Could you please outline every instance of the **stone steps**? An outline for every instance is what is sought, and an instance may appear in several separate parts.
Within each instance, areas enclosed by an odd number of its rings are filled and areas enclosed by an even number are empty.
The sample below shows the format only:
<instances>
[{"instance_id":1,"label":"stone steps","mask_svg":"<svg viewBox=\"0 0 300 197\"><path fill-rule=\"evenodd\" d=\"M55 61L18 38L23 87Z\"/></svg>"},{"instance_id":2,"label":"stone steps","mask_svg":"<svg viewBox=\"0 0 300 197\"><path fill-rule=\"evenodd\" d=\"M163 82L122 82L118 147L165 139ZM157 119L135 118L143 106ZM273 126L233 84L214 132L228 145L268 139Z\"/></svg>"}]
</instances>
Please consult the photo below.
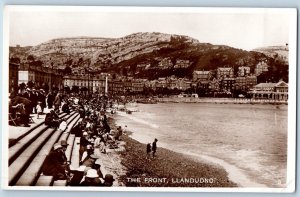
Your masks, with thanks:
<instances>
[{"instance_id":1,"label":"stone steps","mask_svg":"<svg viewBox=\"0 0 300 197\"><path fill-rule=\"evenodd\" d=\"M48 154L51 150L55 142L60 141L59 139L58 141L59 136L63 135L61 131L56 131L50 138L47 142L35 157L34 159L23 174L22 175L16 184L17 185L24 185L22 186L31 185L35 185L36 180L38 177L39 176L42 165ZM71 121L68 125L68 128L66 132L72 128L74 124L78 121L79 117L79 115L75 115Z\"/></svg>"},{"instance_id":2,"label":"stone steps","mask_svg":"<svg viewBox=\"0 0 300 197\"><path fill-rule=\"evenodd\" d=\"M33 131L26 136L26 141L23 137L24 143L20 146L15 145L9 149L9 153L12 150L14 154L10 153L10 159L12 155L13 155L14 160L10 160L9 171L9 185L33 185L35 181L35 177L37 176L46 156L50 151L54 143L58 140L62 133L61 131L51 128L44 128L41 130L37 127L38 132ZM77 113L73 113L66 116L68 121L68 125L75 124L74 119L80 115ZM27 138L31 137L31 139L27 139ZM13 147L18 147L18 149Z\"/></svg>"},{"instance_id":3,"label":"stone steps","mask_svg":"<svg viewBox=\"0 0 300 197\"><path fill-rule=\"evenodd\" d=\"M20 139L19 139L17 143L9 148L9 165L11 165L14 160L21 154L23 150L27 147L33 142L48 129L49 129L49 126L45 125L43 121L43 124L42 124L34 129L30 129L27 135ZM65 114L61 114L60 118L68 118L76 113L77 112L74 112L69 115Z\"/></svg>"},{"instance_id":4,"label":"stone steps","mask_svg":"<svg viewBox=\"0 0 300 197\"><path fill-rule=\"evenodd\" d=\"M12 140L15 142L11 144L9 144L9 148L13 146L17 143L23 138L39 127L43 125L44 125L44 121L42 121L42 122L34 126L27 130L24 134L20 136L16 139ZM66 116L67 116L67 114L62 112L60 114L59 112L59 117L62 118Z\"/></svg>"}]
</instances>

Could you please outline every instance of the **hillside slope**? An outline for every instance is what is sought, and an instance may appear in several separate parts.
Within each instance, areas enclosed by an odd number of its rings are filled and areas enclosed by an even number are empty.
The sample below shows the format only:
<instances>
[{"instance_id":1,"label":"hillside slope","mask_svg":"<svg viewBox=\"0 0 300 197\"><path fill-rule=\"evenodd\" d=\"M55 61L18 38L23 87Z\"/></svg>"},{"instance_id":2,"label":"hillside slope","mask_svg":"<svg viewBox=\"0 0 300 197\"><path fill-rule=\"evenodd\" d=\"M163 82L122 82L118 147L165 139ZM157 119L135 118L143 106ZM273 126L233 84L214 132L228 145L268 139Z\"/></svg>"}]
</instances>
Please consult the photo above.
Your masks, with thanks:
<instances>
[{"instance_id":1,"label":"hillside slope","mask_svg":"<svg viewBox=\"0 0 300 197\"><path fill-rule=\"evenodd\" d=\"M239 66L250 66L253 73L256 65L262 61L272 62L273 57L265 54L260 51L247 51L222 45L214 45L207 43L201 43L197 40L187 36L158 33L139 32L120 38L94 38L88 37L64 38L54 39L26 49L23 56L33 55L37 59L42 61L44 66L49 66L53 63L54 67L62 69L68 65L74 70L82 69L89 66L90 70L94 70L100 72L111 72L119 74L152 79L166 76L175 75L179 77L191 77L194 70L212 70L222 66L228 66L236 68ZM10 47L11 54L19 55L14 47Z\"/></svg>"}]
</instances>

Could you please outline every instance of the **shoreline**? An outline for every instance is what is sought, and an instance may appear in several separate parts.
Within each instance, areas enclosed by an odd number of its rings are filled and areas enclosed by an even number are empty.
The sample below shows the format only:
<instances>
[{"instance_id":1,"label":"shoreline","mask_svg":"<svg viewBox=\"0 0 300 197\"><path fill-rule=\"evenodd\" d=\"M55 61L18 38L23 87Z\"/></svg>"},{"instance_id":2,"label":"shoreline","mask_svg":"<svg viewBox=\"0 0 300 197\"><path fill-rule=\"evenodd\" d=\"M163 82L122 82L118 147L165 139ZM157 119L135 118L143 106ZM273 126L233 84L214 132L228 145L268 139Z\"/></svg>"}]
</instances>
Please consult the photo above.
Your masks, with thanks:
<instances>
[{"instance_id":1,"label":"shoreline","mask_svg":"<svg viewBox=\"0 0 300 197\"><path fill-rule=\"evenodd\" d=\"M160 147L158 142L157 156L153 159L150 160L146 159L146 144L141 143L131 137L132 132L126 131L121 138L125 143L123 151L118 152L118 161L124 168L122 173L116 173L122 175L118 178L121 185L129 187L238 187L237 184L229 180L228 173L223 167L197 159L185 154L179 153ZM111 124L111 128L115 129L117 125L114 117L110 117L109 120Z\"/></svg>"},{"instance_id":2,"label":"shoreline","mask_svg":"<svg viewBox=\"0 0 300 197\"><path fill-rule=\"evenodd\" d=\"M177 97L167 97L165 98L159 98L157 99L158 103L206 103L225 104L250 104L252 105L257 104L261 104L280 105L288 105L288 101L275 100L267 99L260 99L236 98L221 98L201 97L198 98L188 97L181 98Z\"/></svg>"}]
</instances>

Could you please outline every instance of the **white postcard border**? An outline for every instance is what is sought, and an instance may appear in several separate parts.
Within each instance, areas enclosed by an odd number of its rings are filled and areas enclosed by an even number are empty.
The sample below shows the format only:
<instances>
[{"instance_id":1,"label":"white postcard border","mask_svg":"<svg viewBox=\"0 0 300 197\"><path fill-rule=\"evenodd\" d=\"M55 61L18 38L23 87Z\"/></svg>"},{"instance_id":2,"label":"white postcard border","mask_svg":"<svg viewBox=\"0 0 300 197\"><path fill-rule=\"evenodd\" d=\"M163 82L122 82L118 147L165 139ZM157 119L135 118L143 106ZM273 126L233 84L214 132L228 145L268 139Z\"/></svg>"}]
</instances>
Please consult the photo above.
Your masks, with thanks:
<instances>
[{"instance_id":1,"label":"white postcard border","mask_svg":"<svg viewBox=\"0 0 300 197\"><path fill-rule=\"evenodd\" d=\"M2 188L8 190L42 190L75 191L140 191L163 192L251 192L274 193L289 193L295 191L296 161L296 89L297 45L297 10L293 8L223 8L178 7L151 7L107 6L30 6L16 5L12 6L5 6L4 13L4 29L3 33L4 37L3 58L3 64L2 68L4 73L2 78L4 86L2 88L3 92L2 105L2 170ZM157 12L176 13L180 12L189 13L199 12L204 13L258 13L256 12L262 13L266 12L271 13L282 13L289 14L290 18L289 41L289 90L288 113L288 148L287 171L287 188L185 188L178 188L172 187L168 188L150 187L112 187L108 188L96 187L50 187L28 186L8 186L8 167L7 163L8 159L8 104L8 78L9 74L8 69L9 49L9 12L18 10L27 12L37 10L52 11L101 12L136 12L140 13L147 12Z\"/></svg>"}]
</instances>

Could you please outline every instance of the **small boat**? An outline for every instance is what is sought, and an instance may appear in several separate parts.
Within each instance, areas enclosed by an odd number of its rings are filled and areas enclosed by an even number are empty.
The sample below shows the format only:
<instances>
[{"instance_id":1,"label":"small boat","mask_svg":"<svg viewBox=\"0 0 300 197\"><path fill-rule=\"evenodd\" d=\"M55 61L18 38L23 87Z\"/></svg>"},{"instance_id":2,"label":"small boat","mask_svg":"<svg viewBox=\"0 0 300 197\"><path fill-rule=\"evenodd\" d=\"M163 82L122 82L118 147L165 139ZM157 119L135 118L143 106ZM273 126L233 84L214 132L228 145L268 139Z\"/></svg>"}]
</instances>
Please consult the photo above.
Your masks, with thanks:
<instances>
[{"instance_id":1,"label":"small boat","mask_svg":"<svg viewBox=\"0 0 300 197\"><path fill-rule=\"evenodd\" d=\"M157 104L157 100L149 98L147 99L142 99L137 101L137 103L148 104Z\"/></svg>"}]
</instances>

